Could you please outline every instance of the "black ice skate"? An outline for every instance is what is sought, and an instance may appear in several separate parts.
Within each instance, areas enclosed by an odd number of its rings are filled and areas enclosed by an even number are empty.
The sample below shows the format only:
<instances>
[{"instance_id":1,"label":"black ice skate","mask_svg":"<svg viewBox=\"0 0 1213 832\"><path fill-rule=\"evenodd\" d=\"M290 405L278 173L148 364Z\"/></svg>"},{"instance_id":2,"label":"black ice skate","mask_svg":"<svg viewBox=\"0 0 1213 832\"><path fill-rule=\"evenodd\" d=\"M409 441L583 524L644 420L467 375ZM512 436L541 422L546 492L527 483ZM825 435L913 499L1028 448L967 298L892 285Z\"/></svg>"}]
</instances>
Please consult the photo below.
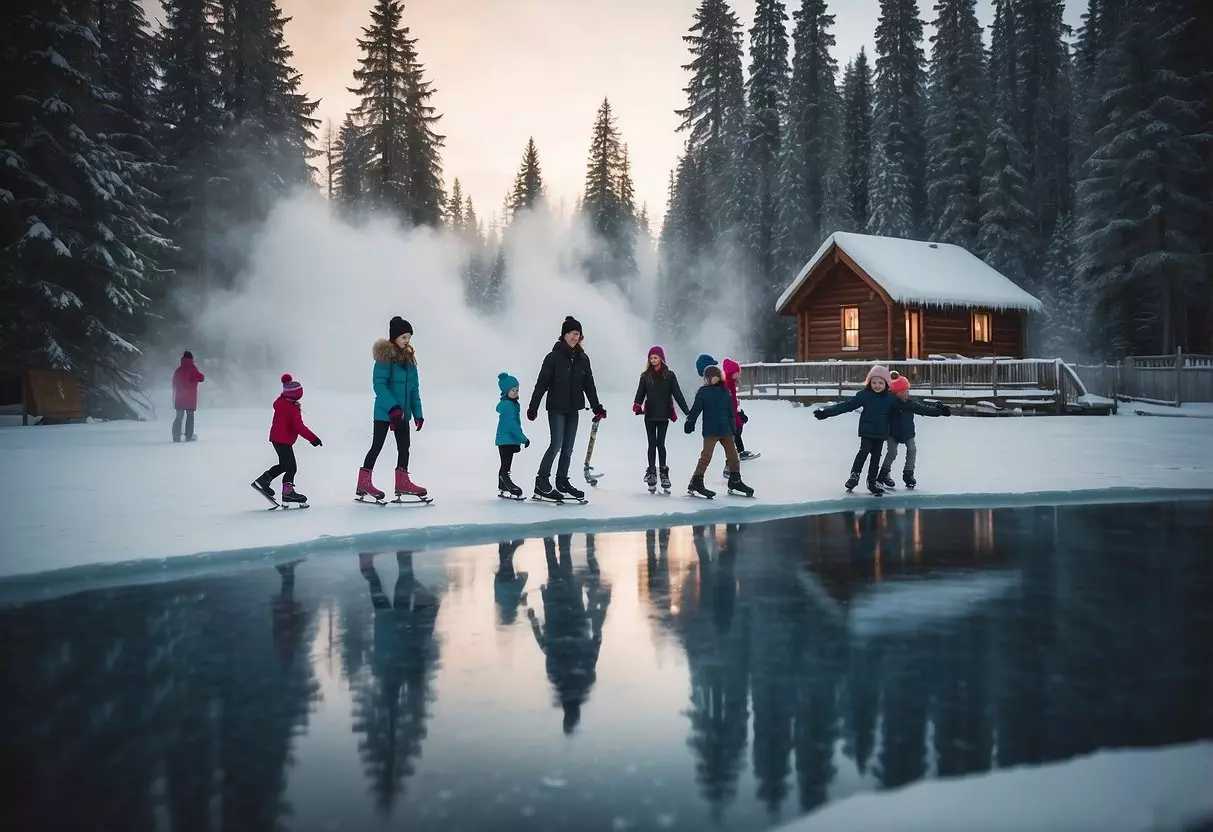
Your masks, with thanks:
<instances>
[{"instance_id":1,"label":"black ice skate","mask_svg":"<svg viewBox=\"0 0 1213 832\"><path fill-rule=\"evenodd\" d=\"M260 493L264 496L271 499L275 498L275 491L271 486L269 481L260 476L250 484L252 488Z\"/></svg>"},{"instance_id":2,"label":"black ice skate","mask_svg":"<svg viewBox=\"0 0 1213 832\"><path fill-rule=\"evenodd\" d=\"M875 479L869 479L867 482L867 488L870 494L874 496L884 496L885 492L880 485Z\"/></svg>"},{"instance_id":3,"label":"black ice skate","mask_svg":"<svg viewBox=\"0 0 1213 832\"><path fill-rule=\"evenodd\" d=\"M852 471L844 486L847 492L851 493L858 484L860 479L860 472Z\"/></svg>"},{"instance_id":4,"label":"black ice skate","mask_svg":"<svg viewBox=\"0 0 1213 832\"><path fill-rule=\"evenodd\" d=\"M661 487L666 494L670 493L672 485L670 480L668 467L662 467L659 469L660 477L660 483Z\"/></svg>"},{"instance_id":5,"label":"black ice skate","mask_svg":"<svg viewBox=\"0 0 1213 832\"><path fill-rule=\"evenodd\" d=\"M290 507L307 508L307 497L303 493L296 491L293 484L288 482L283 482L281 501L284 509Z\"/></svg>"},{"instance_id":6,"label":"black ice skate","mask_svg":"<svg viewBox=\"0 0 1213 832\"><path fill-rule=\"evenodd\" d=\"M753 497L755 491L743 482L741 478L740 472L732 472L728 480L728 492L730 495L737 494L747 497Z\"/></svg>"},{"instance_id":7,"label":"black ice skate","mask_svg":"<svg viewBox=\"0 0 1213 832\"><path fill-rule=\"evenodd\" d=\"M761 456L761 452L753 452L747 450L739 453L739 457L742 461L746 461L756 459Z\"/></svg>"},{"instance_id":8,"label":"black ice skate","mask_svg":"<svg viewBox=\"0 0 1213 832\"><path fill-rule=\"evenodd\" d=\"M711 499L716 496L716 492L707 489L704 483L703 476L698 475L692 477L688 485L688 496L697 496Z\"/></svg>"},{"instance_id":9,"label":"black ice skate","mask_svg":"<svg viewBox=\"0 0 1213 832\"><path fill-rule=\"evenodd\" d=\"M913 473L903 473L903 481L906 488L912 490L916 488L916 480Z\"/></svg>"},{"instance_id":10,"label":"black ice skate","mask_svg":"<svg viewBox=\"0 0 1213 832\"><path fill-rule=\"evenodd\" d=\"M657 485L657 472L655 466L648 466L644 477L644 481L650 494L655 493Z\"/></svg>"},{"instance_id":11,"label":"black ice skate","mask_svg":"<svg viewBox=\"0 0 1213 832\"><path fill-rule=\"evenodd\" d=\"M566 496L581 503L586 503L584 492L574 487L567 478L558 478L556 481L556 489L562 497Z\"/></svg>"},{"instance_id":12,"label":"black ice skate","mask_svg":"<svg viewBox=\"0 0 1213 832\"><path fill-rule=\"evenodd\" d=\"M881 474L877 479L878 484L883 488L889 490L895 489L896 485L890 474L886 472Z\"/></svg>"},{"instance_id":13,"label":"black ice skate","mask_svg":"<svg viewBox=\"0 0 1213 832\"><path fill-rule=\"evenodd\" d=\"M538 501L552 502L559 504L563 503L562 496L552 489L550 481L547 477L537 476L535 480L534 490L532 499Z\"/></svg>"},{"instance_id":14,"label":"black ice skate","mask_svg":"<svg viewBox=\"0 0 1213 832\"><path fill-rule=\"evenodd\" d=\"M523 500L523 490L513 482L508 473L499 475L498 487L499 491L498 496L505 499L519 500Z\"/></svg>"}]
</instances>

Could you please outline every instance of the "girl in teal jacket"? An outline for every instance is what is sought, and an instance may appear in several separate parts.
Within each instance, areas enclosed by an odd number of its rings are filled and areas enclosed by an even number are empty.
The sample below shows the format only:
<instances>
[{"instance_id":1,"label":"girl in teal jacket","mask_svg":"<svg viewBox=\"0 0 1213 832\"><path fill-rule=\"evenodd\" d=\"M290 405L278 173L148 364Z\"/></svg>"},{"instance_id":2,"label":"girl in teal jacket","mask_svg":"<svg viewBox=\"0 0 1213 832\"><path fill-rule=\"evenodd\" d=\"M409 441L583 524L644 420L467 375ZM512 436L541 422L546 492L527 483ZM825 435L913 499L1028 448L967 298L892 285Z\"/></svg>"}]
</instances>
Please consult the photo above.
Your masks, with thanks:
<instances>
[{"instance_id":1,"label":"girl in teal jacket","mask_svg":"<svg viewBox=\"0 0 1213 832\"><path fill-rule=\"evenodd\" d=\"M519 396L519 380L505 372L498 374L498 385L500 396L496 409L499 418L496 434L496 444L498 448L500 460L498 489L500 496L521 499L523 492L512 480L510 476L513 456L525 447L529 447L530 442L523 431L521 423Z\"/></svg>"},{"instance_id":2,"label":"girl in teal jacket","mask_svg":"<svg viewBox=\"0 0 1213 832\"><path fill-rule=\"evenodd\" d=\"M389 338L376 341L372 350L374 365L372 383L375 396L374 402L372 443L359 474L355 497L369 496L381 501L385 494L373 484L372 473L389 431L396 433L397 463L395 474L395 495L400 496L426 497L428 490L412 482L408 472L410 449L409 420L419 432L424 423L416 356L411 343L413 328L408 321L396 315L389 323Z\"/></svg>"}]
</instances>

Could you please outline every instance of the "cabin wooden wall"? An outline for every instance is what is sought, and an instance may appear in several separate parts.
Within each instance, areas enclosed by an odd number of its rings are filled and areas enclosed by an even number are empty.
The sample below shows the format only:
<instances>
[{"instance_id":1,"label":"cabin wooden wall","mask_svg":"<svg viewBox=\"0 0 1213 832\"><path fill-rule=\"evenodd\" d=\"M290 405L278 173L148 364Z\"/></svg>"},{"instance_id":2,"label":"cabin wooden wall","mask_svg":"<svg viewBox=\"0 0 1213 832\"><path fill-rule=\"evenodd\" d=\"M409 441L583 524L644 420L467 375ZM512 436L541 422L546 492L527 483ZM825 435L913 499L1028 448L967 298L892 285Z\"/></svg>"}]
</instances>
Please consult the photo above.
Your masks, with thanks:
<instances>
[{"instance_id":1,"label":"cabin wooden wall","mask_svg":"<svg viewBox=\"0 0 1213 832\"><path fill-rule=\"evenodd\" d=\"M956 353L970 357L1003 356L1018 358L1024 357L1023 313L1017 310L1006 311L990 310L993 336L990 343L979 344L972 341L971 324L971 309L963 307L955 308L925 307L924 311L923 358L932 353ZM900 336L895 326L895 341L900 339L904 356L904 315L900 320Z\"/></svg>"},{"instance_id":2,"label":"cabin wooden wall","mask_svg":"<svg viewBox=\"0 0 1213 832\"><path fill-rule=\"evenodd\" d=\"M841 262L832 265L797 313L798 321L798 360L804 361L828 359L865 359L887 358L889 353L888 334L888 308L880 296ZM859 350L843 350L841 307L859 306Z\"/></svg>"}]
</instances>

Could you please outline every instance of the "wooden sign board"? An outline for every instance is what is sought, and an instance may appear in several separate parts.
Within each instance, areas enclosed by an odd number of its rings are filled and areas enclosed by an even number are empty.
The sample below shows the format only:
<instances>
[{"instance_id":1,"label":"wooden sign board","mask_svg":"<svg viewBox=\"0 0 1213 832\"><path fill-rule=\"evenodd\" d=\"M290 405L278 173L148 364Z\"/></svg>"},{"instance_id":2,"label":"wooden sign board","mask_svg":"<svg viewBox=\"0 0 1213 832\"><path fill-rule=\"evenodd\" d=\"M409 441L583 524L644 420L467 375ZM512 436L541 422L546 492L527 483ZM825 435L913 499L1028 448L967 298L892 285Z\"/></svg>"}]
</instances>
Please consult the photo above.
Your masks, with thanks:
<instances>
[{"instance_id":1,"label":"wooden sign board","mask_svg":"<svg viewBox=\"0 0 1213 832\"><path fill-rule=\"evenodd\" d=\"M81 397L74 378L68 371L58 370L30 369L26 371L26 399L28 412L32 415L41 416L45 420L63 421L84 420L84 409Z\"/></svg>"}]
</instances>

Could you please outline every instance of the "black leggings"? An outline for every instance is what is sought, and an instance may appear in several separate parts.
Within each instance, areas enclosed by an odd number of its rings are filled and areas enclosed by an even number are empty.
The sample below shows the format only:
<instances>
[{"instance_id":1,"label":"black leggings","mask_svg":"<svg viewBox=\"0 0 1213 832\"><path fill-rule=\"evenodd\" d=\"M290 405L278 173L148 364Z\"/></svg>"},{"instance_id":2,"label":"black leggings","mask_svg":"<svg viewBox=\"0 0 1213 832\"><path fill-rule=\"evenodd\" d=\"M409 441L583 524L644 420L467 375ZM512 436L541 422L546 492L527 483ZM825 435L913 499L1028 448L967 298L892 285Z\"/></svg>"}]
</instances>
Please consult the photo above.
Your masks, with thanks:
<instances>
[{"instance_id":1,"label":"black leggings","mask_svg":"<svg viewBox=\"0 0 1213 832\"><path fill-rule=\"evenodd\" d=\"M735 420L735 434L734 432L735 445L738 452L740 454L745 452L745 448L742 436L744 425L745 424L737 425Z\"/></svg>"},{"instance_id":2,"label":"black leggings","mask_svg":"<svg viewBox=\"0 0 1213 832\"><path fill-rule=\"evenodd\" d=\"M668 420L654 421L646 420L645 424L648 441L647 456L649 466L653 467L656 463L656 459L660 458L660 467L667 467L667 453L665 441L670 422Z\"/></svg>"},{"instance_id":3,"label":"black leggings","mask_svg":"<svg viewBox=\"0 0 1213 832\"><path fill-rule=\"evenodd\" d=\"M284 483L293 483L297 470L296 458L293 449L293 445L275 442L272 444L278 456L280 462L263 473L260 479L268 483L282 474Z\"/></svg>"},{"instance_id":4,"label":"black leggings","mask_svg":"<svg viewBox=\"0 0 1213 832\"><path fill-rule=\"evenodd\" d=\"M861 472L866 458L870 457L868 473L868 480L875 480L878 475L882 453L886 440L874 438L861 437L860 449L856 455L851 470L853 475Z\"/></svg>"},{"instance_id":5,"label":"black leggings","mask_svg":"<svg viewBox=\"0 0 1213 832\"><path fill-rule=\"evenodd\" d=\"M515 454L521 450L520 445L498 445L500 459L499 476L507 476L511 473L512 460Z\"/></svg>"},{"instance_id":6,"label":"black leggings","mask_svg":"<svg viewBox=\"0 0 1213 832\"><path fill-rule=\"evenodd\" d=\"M373 438L371 447L365 457L363 467L372 471L383 447L390 427L390 421L374 420L373 425ZM407 421L402 420L399 427L395 432L397 451L397 468L408 470L410 454L410 433Z\"/></svg>"}]
</instances>

